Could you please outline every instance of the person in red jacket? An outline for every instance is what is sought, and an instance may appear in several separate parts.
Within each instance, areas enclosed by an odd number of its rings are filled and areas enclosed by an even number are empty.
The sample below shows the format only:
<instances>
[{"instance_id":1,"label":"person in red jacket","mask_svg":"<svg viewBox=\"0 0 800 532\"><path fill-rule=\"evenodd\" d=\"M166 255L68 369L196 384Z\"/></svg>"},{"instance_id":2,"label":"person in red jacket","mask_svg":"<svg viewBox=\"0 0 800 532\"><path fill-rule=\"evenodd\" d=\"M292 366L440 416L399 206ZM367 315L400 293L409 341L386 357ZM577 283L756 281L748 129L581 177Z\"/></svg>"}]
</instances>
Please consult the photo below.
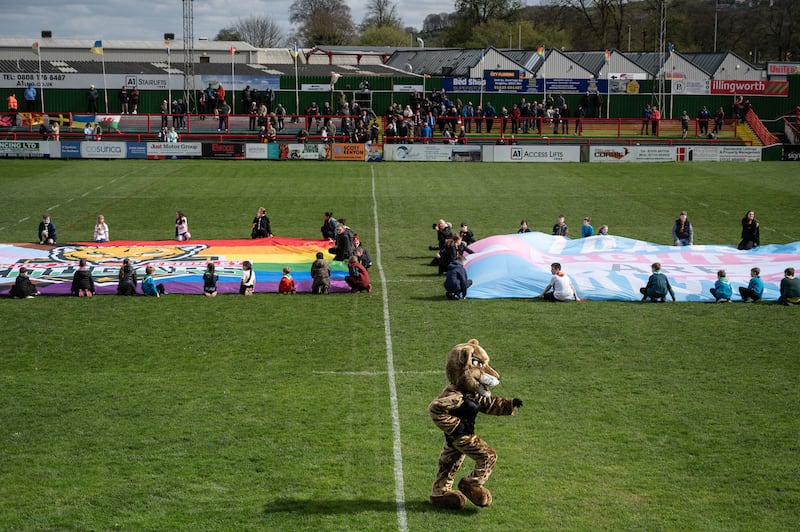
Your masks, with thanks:
<instances>
[{"instance_id":1,"label":"person in red jacket","mask_svg":"<svg viewBox=\"0 0 800 532\"><path fill-rule=\"evenodd\" d=\"M351 256L349 260L348 267L349 275L345 276L344 280L351 289L351 293L361 292L365 291L372 292L372 287L367 269L359 262L357 256Z\"/></svg>"}]
</instances>

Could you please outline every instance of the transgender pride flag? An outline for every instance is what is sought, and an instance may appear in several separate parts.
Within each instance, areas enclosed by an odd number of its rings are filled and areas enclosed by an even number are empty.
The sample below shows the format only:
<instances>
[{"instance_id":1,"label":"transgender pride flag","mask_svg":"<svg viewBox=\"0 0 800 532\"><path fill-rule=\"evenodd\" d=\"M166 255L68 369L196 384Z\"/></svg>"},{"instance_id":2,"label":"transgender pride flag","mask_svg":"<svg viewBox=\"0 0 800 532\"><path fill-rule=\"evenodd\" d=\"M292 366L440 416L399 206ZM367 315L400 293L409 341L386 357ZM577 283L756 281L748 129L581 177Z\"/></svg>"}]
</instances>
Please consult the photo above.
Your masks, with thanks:
<instances>
[{"instance_id":1,"label":"transgender pride flag","mask_svg":"<svg viewBox=\"0 0 800 532\"><path fill-rule=\"evenodd\" d=\"M787 267L800 268L800 242L762 246L749 251L739 251L734 246L716 245L697 245L690 247L674 247L614 236L595 236L575 240L536 232L521 234L493 236L479 241L469 247L476 252L467 256L466 269L474 284L468 291L468 297L479 299L506 298L532 298L541 293L551 278L550 264L559 261L582 299L636 301L641 299L639 288L644 287L651 272L651 263L662 263L662 271L669 279L678 301L713 301L708 289L714 286L717 270L724 269L733 286L734 300L738 300L738 287L748 285L751 267L759 267L765 286L764 299L778 299L779 284Z\"/></svg>"}]
</instances>

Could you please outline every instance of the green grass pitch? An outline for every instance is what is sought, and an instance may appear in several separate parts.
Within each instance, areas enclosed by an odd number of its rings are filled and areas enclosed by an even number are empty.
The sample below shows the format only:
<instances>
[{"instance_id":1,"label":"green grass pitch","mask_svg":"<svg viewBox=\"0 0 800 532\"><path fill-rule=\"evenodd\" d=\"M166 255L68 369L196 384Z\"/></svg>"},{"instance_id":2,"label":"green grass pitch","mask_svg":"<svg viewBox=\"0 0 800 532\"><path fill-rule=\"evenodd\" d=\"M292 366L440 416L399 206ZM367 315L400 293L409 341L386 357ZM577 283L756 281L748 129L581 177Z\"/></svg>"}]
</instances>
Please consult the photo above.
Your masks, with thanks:
<instances>
[{"instance_id":1,"label":"green grass pitch","mask_svg":"<svg viewBox=\"0 0 800 532\"><path fill-rule=\"evenodd\" d=\"M799 192L796 167L786 163L602 164L482 164L4 160L0 162L0 242L32 242L40 215L50 210L62 242L88 240L97 214L104 213L114 239L171 239L176 208L185 211L196 239L246 238L256 208L266 206L276 235L315 238L325 210L332 210L359 233L375 259L372 294L219 296L169 295L163 299L42 297L30 300L0 300L3 338L0 354L0 530L598 530L796 530L800 522L798 310L774 305L643 304L593 301L561 306L530 300L445 300L440 278L429 264L434 220L468 221L478 238L515 231L522 217L536 230L547 232L561 212L575 232L586 214L618 235L668 244L672 222L682 208L689 210L699 244L736 244L743 212L755 209L765 244L800 240ZM495 497L491 508L450 512L433 510L427 501L443 436L428 418L427 405L445 386L444 360L451 346L478 337L502 378L495 394L522 398L526 404L515 418L478 417L478 433L498 451L499 461L487 486Z\"/></svg>"}]
</instances>

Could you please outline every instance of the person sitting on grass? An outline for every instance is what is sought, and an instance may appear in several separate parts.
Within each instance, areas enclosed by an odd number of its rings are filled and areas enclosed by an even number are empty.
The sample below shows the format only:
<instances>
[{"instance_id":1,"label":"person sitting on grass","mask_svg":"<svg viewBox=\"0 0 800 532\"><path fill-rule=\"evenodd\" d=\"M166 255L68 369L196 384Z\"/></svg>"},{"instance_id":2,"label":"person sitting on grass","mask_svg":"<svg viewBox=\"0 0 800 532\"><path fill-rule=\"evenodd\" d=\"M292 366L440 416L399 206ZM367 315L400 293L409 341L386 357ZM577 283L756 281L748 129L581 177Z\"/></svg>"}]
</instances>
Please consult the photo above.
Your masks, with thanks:
<instances>
[{"instance_id":1,"label":"person sitting on grass","mask_svg":"<svg viewBox=\"0 0 800 532\"><path fill-rule=\"evenodd\" d=\"M762 279L760 277L760 268L754 266L750 271L751 277L747 287L739 287L739 292L743 302L746 302L751 299L755 302L761 301L764 287Z\"/></svg>"},{"instance_id":2,"label":"person sitting on grass","mask_svg":"<svg viewBox=\"0 0 800 532\"><path fill-rule=\"evenodd\" d=\"M209 297L217 297L217 286L218 276L215 272L215 267L214 263L210 262L207 264L207 268L203 275L203 280L204 284L203 291L204 296Z\"/></svg>"},{"instance_id":3,"label":"person sitting on grass","mask_svg":"<svg viewBox=\"0 0 800 532\"><path fill-rule=\"evenodd\" d=\"M13 298L32 298L41 294L40 293L34 284L33 284L28 275L29 270L25 267L21 267L17 276L15 283L9 291L9 295Z\"/></svg>"},{"instance_id":4,"label":"person sitting on grass","mask_svg":"<svg viewBox=\"0 0 800 532\"><path fill-rule=\"evenodd\" d=\"M291 269L288 267L284 267L282 271L283 274L279 283L278 292L282 294L296 294L295 282L291 274Z\"/></svg>"},{"instance_id":5,"label":"person sitting on grass","mask_svg":"<svg viewBox=\"0 0 800 532\"><path fill-rule=\"evenodd\" d=\"M648 280L647 285L640 289L643 303L649 299L654 302L665 302L667 293L671 296L673 303L676 299L672 288L666 275L661 272L661 263L656 262L651 265L652 273Z\"/></svg>"},{"instance_id":6,"label":"person sitting on grass","mask_svg":"<svg viewBox=\"0 0 800 532\"><path fill-rule=\"evenodd\" d=\"M715 302L718 303L730 302L732 295L732 288L729 280L727 279L725 270L719 270L717 273L717 279L714 287L710 289L711 295L715 298Z\"/></svg>"},{"instance_id":7,"label":"person sitting on grass","mask_svg":"<svg viewBox=\"0 0 800 532\"><path fill-rule=\"evenodd\" d=\"M542 293L537 296L543 298L547 301L554 302L569 302L573 300L580 302L580 299L568 276L562 270L561 263L551 263L551 270L552 276L549 283L545 288Z\"/></svg>"},{"instance_id":8,"label":"person sitting on grass","mask_svg":"<svg viewBox=\"0 0 800 532\"><path fill-rule=\"evenodd\" d=\"M792 266L784 270L785 277L781 280L780 287L780 296L777 302L784 305L795 305L800 304L800 279L795 277L795 270Z\"/></svg>"},{"instance_id":9,"label":"person sitting on grass","mask_svg":"<svg viewBox=\"0 0 800 532\"><path fill-rule=\"evenodd\" d=\"M156 284L155 280L153 276L155 269L153 266L147 266L145 270L146 275L142 282L142 291L145 295L159 297L166 294L163 284Z\"/></svg>"}]
</instances>

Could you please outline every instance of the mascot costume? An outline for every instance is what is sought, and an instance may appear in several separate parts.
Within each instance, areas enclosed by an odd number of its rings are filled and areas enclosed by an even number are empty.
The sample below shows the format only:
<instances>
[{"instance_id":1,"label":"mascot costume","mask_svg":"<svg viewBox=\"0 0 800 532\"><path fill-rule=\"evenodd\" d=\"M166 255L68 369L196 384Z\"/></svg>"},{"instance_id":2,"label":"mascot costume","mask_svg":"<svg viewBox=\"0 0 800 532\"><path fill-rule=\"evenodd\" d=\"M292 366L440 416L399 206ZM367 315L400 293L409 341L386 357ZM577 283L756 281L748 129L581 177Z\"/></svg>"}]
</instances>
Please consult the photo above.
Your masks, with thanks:
<instances>
[{"instance_id":1,"label":"mascot costume","mask_svg":"<svg viewBox=\"0 0 800 532\"><path fill-rule=\"evenodd\" d=\"M491 474L496 460L496 452L475 433L475 422L478 412L493 415L514 415L523 402L519 399L493 397L488 389L499 384L499 375L489 364L489 357L477 340L473 339L468 342L456 345L447 356L446 373L449 384L428 408L433 421L445 434L445 442L439 458L438 470L430 497L431 504L436 507L452 509L464 509L467 499L477 506L486 507L492 503L491 492L483 486ZM458 482L458 490L452 490L456 474L466 455L476 461L473 471Z\"/></svg>"}]
</instances>

